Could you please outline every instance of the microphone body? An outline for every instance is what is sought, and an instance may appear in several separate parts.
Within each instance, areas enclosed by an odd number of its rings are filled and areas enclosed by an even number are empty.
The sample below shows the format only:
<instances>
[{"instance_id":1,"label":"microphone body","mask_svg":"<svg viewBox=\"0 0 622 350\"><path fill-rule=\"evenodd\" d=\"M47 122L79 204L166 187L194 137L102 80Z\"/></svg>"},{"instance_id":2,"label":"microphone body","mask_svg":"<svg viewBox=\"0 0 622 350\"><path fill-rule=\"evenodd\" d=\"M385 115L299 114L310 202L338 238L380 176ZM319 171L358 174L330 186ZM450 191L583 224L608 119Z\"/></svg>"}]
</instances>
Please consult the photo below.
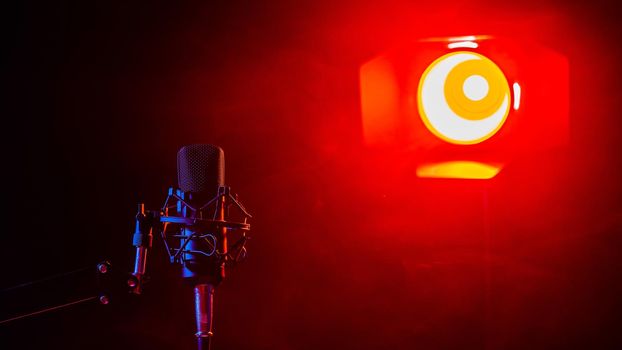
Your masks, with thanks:
<instances>
[{"instance_id":1,"label":"microphone body","mask_svg":"<svg viewBox=\"0 0 622 350\"><path fill-rule=\"evenodd\" d=\"M225 277L225 268L227 252L227 231L224 226L211 232L202 232L200 225L185 225L182 229L182 238L181 245L185 247L185 254L183 252L182 277L192 284L207 283L217 286ZM217 200L216 216L214 219L221 222L225 222L225 203L226 199L223 194ZM209 252L209 257L204 253Z\"/></svg>"}]
</instances>

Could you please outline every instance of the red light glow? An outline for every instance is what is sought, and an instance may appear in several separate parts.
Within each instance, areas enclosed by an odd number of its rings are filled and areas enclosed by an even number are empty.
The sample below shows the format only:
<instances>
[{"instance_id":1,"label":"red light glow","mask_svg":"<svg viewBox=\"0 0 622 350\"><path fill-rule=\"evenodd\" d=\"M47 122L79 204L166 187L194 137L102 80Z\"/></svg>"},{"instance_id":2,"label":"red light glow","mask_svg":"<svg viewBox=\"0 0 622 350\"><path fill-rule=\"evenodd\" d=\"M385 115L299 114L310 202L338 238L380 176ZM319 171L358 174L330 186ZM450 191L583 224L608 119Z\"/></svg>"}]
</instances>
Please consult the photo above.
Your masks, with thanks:
<instances>
[{"instance_id":1,"label":"red light glow","mask_svg":"<svg viewBox=\"0 0 622 350\"><path fill-rule=\"evenodd\" d=\"M451 178L474 179L490 179L497 175L503 166L470 161L449 161L451 162L446 162L430 164L423 164L417 167L416 173L418 177L427 178Z\"/></svg>"},{"instance_id":2,"label":"red light glow","mask_svg":"<svg viewBox=\"0 0 622 350\"><path fill-rule=\"evenodd\" d=\"M360 87L364 137L367 145L399 150L413 161L418 176L431 177L482 178L494 177L503 167L494 167L497 171L484 171L485 175L473 176L474 169L490 169L472 166L476 164L508 164L514 158L565 145L568 137L568 63L564 56L534 42L481 36L465 36L461 37L426 39L385 52L366 62L360 69ZM437 164L431 172L430 164Z\"/></svg>"}]
</instances>

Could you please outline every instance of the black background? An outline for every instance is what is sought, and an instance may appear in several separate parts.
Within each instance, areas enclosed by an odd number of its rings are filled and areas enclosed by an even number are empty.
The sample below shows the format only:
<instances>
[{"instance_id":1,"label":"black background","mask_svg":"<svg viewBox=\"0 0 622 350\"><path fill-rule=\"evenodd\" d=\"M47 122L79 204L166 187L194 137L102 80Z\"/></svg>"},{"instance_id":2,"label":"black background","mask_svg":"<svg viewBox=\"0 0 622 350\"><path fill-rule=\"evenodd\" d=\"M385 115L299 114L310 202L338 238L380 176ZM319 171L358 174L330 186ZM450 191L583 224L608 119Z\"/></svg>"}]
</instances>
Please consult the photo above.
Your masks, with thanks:
<instances>
[{"instance_id":1,"label":"black background","mask_svg":"<svg viewBox=\"0 0 622 350\"><path fill-rule=\"evenodd\" d=\"M568 55L571 65L571 149L540 164L547 175L571 178L560 185L553 181L537 182L533 188L513 192L505 189L534 173L519 166L492 187L493 229L500 232L491 288L483 277L481 235L465 233L481 226L479 208L442 225L439 231L451 233L436 241L408 237L408 231L431 230L426 224L407 224L437 188L454 189L465 207L480 202L482 185L467 189L457 184L417 185L405 191L403 179L386 178L377 164L366 164L361 150L357 68L362 62L391 44L391 36L409 24L401 9L418 7L416 3L229 2L189 2L60 1L44 3L22 2L5 7L2 69L4 206L1 263L2 285L6 287L96 263L109 258L119 272L132 269L131 231L137 203L144 200L151 209L159 206L168 187L176 183L175 151L188 143L216 143L225 149L227 180L255 215L249 261L235 269L217 292L215 347L222 349L392 348L397 349L561 349L576 348L613 349L621 347L622 287L621 236L622 221L620 135L620 11L613 2L595 1L584 4L530 2L502 7L502 11L516 11L527 20L542 13L562 13L567 25L540 38ZM149 265L153 280L140 300L119 295L109 307L85 305L1 326L3 348L193 348L192 297L157 245ZM63 288L33 297L41 302L65 294ZM478 2L479 7L496 7L494 2ZM521 204L530 200L541 201L537 207ZM422 4L422 9L444 5ZM469 1L451 4L468 7ZM374 26L385 28L374 35ZM395 21L396 30L386 30Z\"/></svg>"}]
</instances>

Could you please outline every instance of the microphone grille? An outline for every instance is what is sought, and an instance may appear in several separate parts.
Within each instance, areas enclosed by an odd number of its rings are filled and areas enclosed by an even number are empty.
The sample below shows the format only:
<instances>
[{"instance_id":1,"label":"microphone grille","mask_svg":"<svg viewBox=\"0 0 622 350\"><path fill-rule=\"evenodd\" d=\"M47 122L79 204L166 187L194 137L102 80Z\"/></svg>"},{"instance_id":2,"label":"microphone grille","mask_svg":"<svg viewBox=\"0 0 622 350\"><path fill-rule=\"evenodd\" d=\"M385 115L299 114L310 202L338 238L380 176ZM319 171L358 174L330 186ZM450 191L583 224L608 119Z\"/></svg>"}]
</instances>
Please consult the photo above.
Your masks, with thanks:
<instances>
[{"instance_id":1,"label":"microphone grille","mask_svg":"<svg viewBox=\"0 0 622 350\"><path fill-rule=\"evenodd\" d=\"M195 144L182 147L178 152L177 157L178 183L180 189L185 192L191 192L211 196L216 195L218 187L224 185L224 152L219 146L204 144Z\"/></svg>"}]
</instances>

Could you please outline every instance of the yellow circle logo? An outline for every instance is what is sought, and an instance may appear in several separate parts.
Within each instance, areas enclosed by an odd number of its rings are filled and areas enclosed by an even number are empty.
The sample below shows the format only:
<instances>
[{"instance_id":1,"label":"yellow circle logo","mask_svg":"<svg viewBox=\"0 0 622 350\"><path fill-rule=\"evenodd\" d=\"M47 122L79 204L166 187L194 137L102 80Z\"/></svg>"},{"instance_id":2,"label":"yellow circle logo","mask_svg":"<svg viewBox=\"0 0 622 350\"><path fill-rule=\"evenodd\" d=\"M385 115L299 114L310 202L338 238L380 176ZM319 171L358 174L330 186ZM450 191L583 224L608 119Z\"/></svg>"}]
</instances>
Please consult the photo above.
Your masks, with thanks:
<instances>
[{"instance_id":1,"label":"yellow circle logo","mask_svg":"<svg viewBox=\"0 0 622 350\"><path fill-rule=\"evenodd\" d=\"M427 67L420 80L417 95L419 113L424 123L429 130L438 137L448 142L456 144L474 144L479 143L493 136L503 125L509 113L510 107L510 89L504 74L496 64L486 57L477 53L466 51L459 51L447 54L439 58Z\"/></svg>"}]
</instances>

